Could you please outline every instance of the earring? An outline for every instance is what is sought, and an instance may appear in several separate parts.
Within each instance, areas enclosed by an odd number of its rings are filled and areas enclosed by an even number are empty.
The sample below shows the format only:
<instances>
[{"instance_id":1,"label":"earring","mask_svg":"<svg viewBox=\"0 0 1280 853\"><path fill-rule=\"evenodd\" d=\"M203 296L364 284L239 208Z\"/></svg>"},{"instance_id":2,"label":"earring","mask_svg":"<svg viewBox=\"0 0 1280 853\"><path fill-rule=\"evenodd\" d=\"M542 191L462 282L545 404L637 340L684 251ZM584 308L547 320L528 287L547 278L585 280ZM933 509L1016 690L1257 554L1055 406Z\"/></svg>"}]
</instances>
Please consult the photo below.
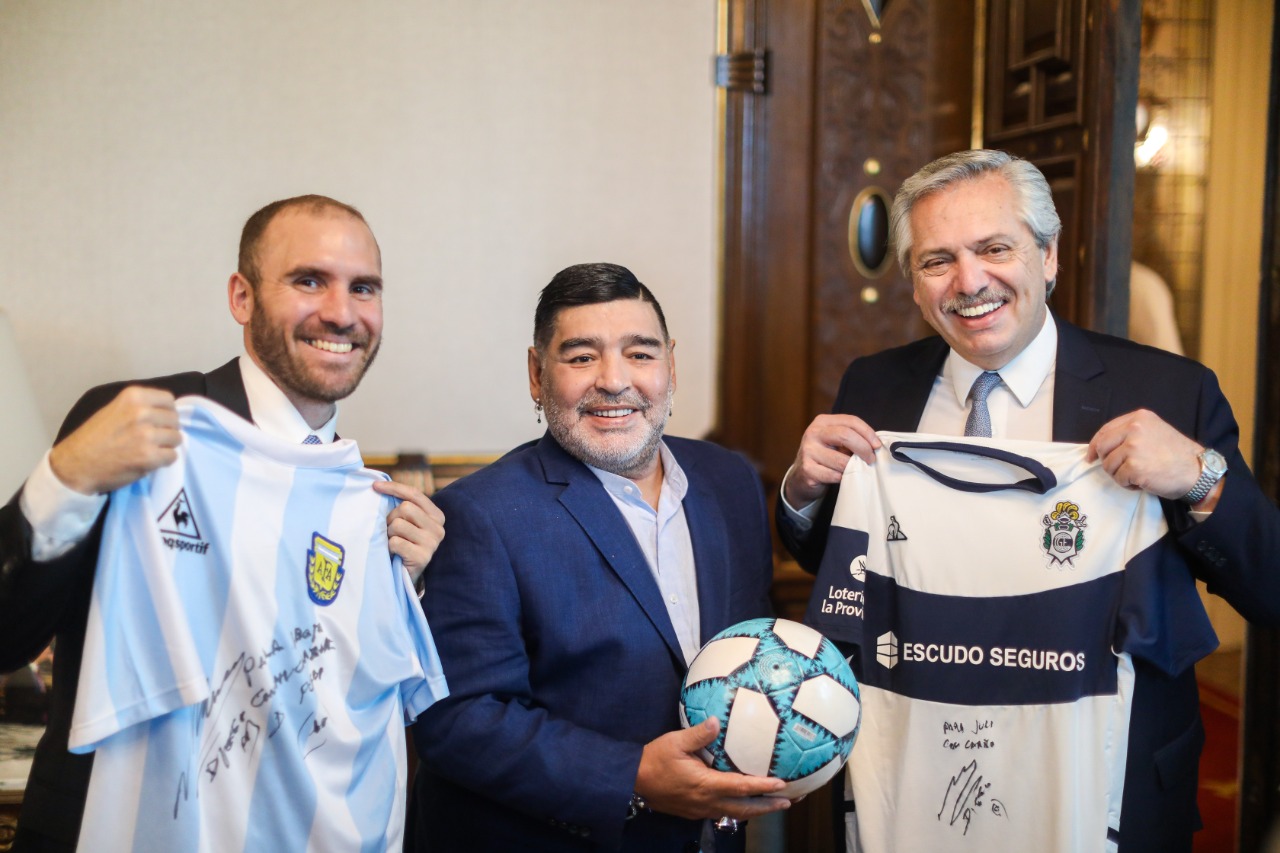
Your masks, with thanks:
<instances>
[{"instance_id":1,"label":"earring","mask_svg":"<svg viewBox=\"0 0 1280 853\"><path fill-rule=\"evenodd\" d=\"M537 419L537 423L540 424L542 423L542 415L543 407L539 400L535 400L535 404L534 408Z\"/></svg>"}]
</instances>

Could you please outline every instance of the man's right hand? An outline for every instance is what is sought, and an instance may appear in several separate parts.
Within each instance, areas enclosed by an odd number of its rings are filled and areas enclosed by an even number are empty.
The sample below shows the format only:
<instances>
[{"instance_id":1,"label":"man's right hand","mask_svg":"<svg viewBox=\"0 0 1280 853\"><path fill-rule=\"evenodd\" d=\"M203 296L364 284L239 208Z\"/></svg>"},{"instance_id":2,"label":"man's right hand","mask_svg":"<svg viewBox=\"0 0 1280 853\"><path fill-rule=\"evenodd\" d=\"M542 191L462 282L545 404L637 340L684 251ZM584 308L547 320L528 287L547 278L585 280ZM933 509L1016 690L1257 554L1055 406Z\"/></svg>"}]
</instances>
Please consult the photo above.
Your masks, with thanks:
<instances>
[{"instance_id":1,"label":"man's right hand","mask_svg":"<svg viewBox=\"0 0 1280 853\"><path fill-rule=\"evenodd\" d=\"M166 391L132 385L122 391L109 403L51 449L49 460L53 472L63 484L77 492L87 495L106 493L136 481L151 471L177 461L176 449L181 440L174 395Z\"/></svg>"},{"instance_id":2,"label":"man's right hand","mask_svg":"<svg viewBox=\"0 0 1280 853\"><path fill-rule=\"evenodd\" d=\"M797 455L784 486L784 498L793 509L800 510L823 496L830 485L839 483L850 457L856 455L869 465L873 462L875 452L882 444L873 429L863 420L852 415L828 414L818 416L804 432Z\"/></svg>"},{"instance_id":3,"label":"man's right hand","mask_svg":"<svg viewBox=\"0 0 1280 853\"><path fill-rule=\"evenodd\" d=\"M717 771L708 767L698 753L714 741L720 730L718 719L710 718L698 726L664 735L645 745L634 788L653 810L689 819L716 819L725 816L743 820L790 807L790 801L778 795L786 783L780 779Z\"/></svg>"}]
</instances>

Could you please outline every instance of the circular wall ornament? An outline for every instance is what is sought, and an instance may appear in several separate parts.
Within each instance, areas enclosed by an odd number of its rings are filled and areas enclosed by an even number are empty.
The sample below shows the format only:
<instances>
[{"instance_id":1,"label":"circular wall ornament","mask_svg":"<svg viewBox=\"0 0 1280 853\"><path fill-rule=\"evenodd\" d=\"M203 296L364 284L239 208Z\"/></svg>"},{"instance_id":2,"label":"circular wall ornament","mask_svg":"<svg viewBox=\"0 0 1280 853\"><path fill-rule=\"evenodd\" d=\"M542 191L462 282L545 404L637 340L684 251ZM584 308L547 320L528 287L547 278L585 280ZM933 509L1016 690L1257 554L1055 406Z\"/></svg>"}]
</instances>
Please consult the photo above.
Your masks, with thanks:
<instances>
[{"instance_id":1,"label":"circular wall ornament","mask_svg":"<svg viewBox=\"0 0 1280 853\"><path fill-rule=\"evenodd\" d=\"M870 185L859 192L851 207L848 226L848 246L851 259L859 274L870 279L879 278L887 272L892 260L889 250L889 215L891 200L884 190Z\"/></svg>"}]
</instances>

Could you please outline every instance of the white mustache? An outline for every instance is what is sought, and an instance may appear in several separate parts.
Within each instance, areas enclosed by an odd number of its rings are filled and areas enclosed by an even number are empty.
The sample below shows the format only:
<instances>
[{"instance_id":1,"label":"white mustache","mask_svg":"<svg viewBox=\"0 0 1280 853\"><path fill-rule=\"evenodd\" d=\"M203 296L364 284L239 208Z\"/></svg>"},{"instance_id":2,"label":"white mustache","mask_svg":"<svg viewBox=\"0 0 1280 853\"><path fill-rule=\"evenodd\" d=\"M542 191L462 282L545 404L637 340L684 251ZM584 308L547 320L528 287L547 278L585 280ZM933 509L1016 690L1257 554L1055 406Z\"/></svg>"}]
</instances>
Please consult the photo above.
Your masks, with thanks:
<instances>
[{"instance_id":1,"label":"white mustache","mask_svg":"<svg viewBox=\"0 0 1280 853\"><path fill-rule=\"evenodd\" d=\"M1007 288L989 285L983 287L977 294L964 294L958 295L945 300L941 307L944 312L953 312L963 308L970 308L988 302L996 300L1011 301L1014 294Z\"/></svg>"},{"instance_id":2,"label":"white mustache","mask_svg":"<svg viewBox=\"0 0 1280 853\"><path fill-rule=\"evenodd\" d=\"M641 412L647 412L652 406L652 402L637 393L632 392L618 395L612 395L596 393L589 397L583 399L575 409L580 414L586 414L589 410L597 408L631 408Z\"/></svg>"}]
</instances>

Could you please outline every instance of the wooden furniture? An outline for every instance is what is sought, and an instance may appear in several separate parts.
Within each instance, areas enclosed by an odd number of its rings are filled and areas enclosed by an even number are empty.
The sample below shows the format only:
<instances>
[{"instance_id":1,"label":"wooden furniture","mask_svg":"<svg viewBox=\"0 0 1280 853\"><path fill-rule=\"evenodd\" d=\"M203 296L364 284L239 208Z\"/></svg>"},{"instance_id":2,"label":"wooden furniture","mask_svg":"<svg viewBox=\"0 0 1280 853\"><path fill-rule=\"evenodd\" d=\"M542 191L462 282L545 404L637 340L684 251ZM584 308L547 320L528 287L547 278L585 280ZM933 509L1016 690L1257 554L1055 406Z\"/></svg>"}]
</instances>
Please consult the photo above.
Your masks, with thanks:
<instances>
[{"instance_id":1,"label":"wooden furniture","mask_svg":"<svg viewBox=\"0 0 1280 853\"><path fill-rule=\"evenodd\" d=\"M11 848L16 828L27 777L29 773L32 753L43 731L43 725L5 722L0 718L0 853L7 853Z\"/></svg>"},{"instance_id":2,"label":"wooden furniture","mask_svg":"<svg viewBox=\"0 0 1280 853\"><path fill-rule=\"evenodd\" d=\"M11 848L16 831L17 819L20 811L22 792L4 789L0 789L0 853L7 853Z\"/></svg>"}]
</instances>

